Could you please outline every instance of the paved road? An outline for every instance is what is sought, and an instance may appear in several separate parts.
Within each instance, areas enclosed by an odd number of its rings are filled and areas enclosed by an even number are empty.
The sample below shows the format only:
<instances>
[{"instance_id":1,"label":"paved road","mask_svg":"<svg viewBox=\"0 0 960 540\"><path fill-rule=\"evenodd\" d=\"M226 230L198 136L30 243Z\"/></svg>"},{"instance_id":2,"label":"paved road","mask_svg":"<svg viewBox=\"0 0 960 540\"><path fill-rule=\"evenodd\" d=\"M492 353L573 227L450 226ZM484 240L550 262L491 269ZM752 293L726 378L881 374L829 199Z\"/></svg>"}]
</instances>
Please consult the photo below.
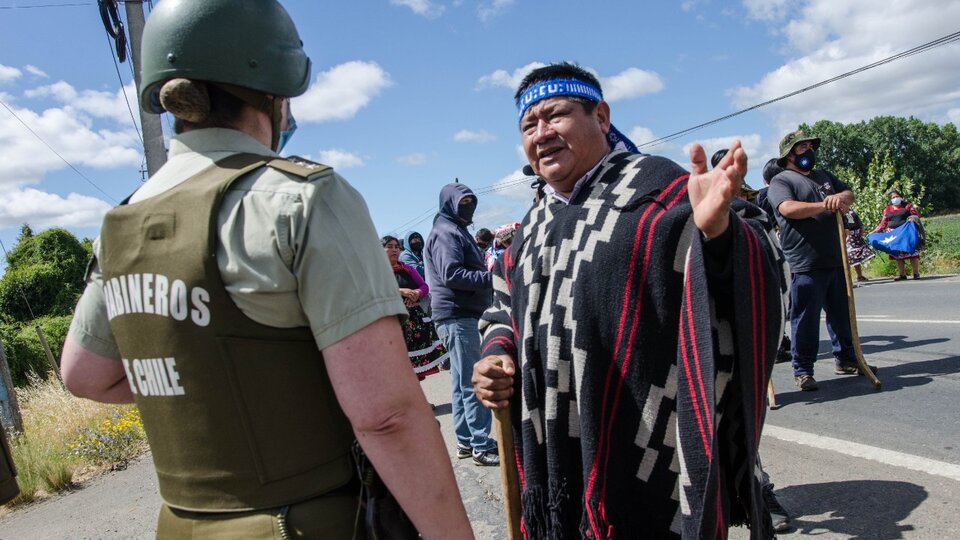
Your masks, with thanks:
<instances>
[{"instance_id":1,"label":"paved road","mask_svg":"<svg viewBox=\"0 0 960 540\"><path fill-rule=\"evenodd\" d=\"M960 535L960 405L960 277L901 282L877 281L856 289L861 340L868 360L879 367L884 390L876 393L863 378L833 375L825 330L816 375L821 384L818 392L797 392L788 364L777 365L773 375L780 409L770 412L760 454L783 503L794 515L795 530L782 536L790 538L808 534L825 539L953 539ZM101 477L75 493L0 517L0 539L107 539L152 538L158 498L149 459L132 465L128 470ZM498 468L479 468L450 456L478 539L505 539ZM446 373L428 378L422 385L429 399L438 406L436 411L449 447L453 448L449 400L449 379ZM730 538L748 538L745 530L735 530Z\"/></svg>"}]
</instances>

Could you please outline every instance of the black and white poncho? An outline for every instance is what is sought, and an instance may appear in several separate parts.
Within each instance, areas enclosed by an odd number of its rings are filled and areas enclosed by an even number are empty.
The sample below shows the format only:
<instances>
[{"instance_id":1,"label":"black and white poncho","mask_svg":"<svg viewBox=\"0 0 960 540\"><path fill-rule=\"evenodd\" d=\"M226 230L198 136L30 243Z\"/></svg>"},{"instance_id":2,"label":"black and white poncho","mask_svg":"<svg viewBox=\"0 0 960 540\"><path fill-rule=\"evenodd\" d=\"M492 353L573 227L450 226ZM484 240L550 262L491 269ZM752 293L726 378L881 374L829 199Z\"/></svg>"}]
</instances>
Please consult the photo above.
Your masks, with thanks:
<instances>
[{"instance_id":1,"label":"black and white poncho","mask_svg":"<svg viewBox=\"0 0 960 540\"><path fill-rule=\"evenodd\" d=\"M591 180L568 206L547 196L528 212L513 243L494 269L495 304L482 316L483 355L506 354L518 360L517 388L511 409L516 443L515 462L521 483L525 538L723 538L730 525L748 523L754 538L772 537L755 469L757 448L765 411L765 391L782 327L781 283L774 253L762 224L734 213L718 259L695 227L686 191L688 173L667 159L616 152L607 156Z\"/></svg>"}]
</instances>

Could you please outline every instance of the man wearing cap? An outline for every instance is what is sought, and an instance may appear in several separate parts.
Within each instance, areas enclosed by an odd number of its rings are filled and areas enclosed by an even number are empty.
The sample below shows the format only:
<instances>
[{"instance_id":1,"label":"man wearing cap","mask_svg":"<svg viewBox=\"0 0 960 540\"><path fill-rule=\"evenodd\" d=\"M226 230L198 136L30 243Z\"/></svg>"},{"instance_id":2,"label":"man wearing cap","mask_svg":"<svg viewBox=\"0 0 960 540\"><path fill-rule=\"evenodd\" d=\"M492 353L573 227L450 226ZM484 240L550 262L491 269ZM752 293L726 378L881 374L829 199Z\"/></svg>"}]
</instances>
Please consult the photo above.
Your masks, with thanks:
<instances>
[{"instance_id":1,"label":"man wearing cap","mask_svg":"<svg viewBox=\"0 0 960 540\"><path fill-rule=\"evenodd\" d=\"M143 32L142 106L151 113L168 112L176 117L168 162L125 202L107 213L95 249L96 254L62 354L61 367L66 388L77 395L106 402L136 402L142 415L163 501L156 528L157 538L355 538L361 482L351 453L356 439L424 538L473 537L437 424L410 368L397 316L406 315L362 197L327 165L276 155L290 130L289 99L304 93L310 80L310 63L291 18L275 0L208 0L204 2L161 2L152 12ZM340 241L346 230L355 241Z\"/></svg>"},{"instance_id":2,"label":"man wearing cap","mask_svg":"<svg viewBox=\"0 0 960 540\"><path fill-rule=\"evenodd\" d=\"M791 270L790 307L793 370L797 386L805 392L819 389L813 373L819 346L820 313L825 310L827 328L832 340L836 374L859 374L852 340L841 250L835 212L846 213L855 198L851 188L828 171L814 168L821 139L796 131L786 135L780 143L780 156L776 164L785 169L771 179L767 196L781 230L781 243Z\"/></svg>"},{"instance_id":3,"label":"man wearing cap","mask_svg":"<svg viewBox=\"0 0 960 540\"><path fill-rule=\"evenodd\" d=\"M737 141L711 172L701 145L691 148L692 175L668 159L643 155L614 126L597 77L574 64L560 63L533 70L522 82L516 95L523 148L534 172L545 181L545 196L531 208L494 271L494 304L481 318L484 357L474 370L474 385L484 406L510 409L516 449L501 466L519 467L523 527L528 538L712 538L722 536L730 525L749 523L753 538L771 538L772 532L755 469L757 445L764 412L763 397L775 353L781 310L774 254L760 222L740 217L730 208L746 172L746 156Z\"/></svg>"}]
</instances>

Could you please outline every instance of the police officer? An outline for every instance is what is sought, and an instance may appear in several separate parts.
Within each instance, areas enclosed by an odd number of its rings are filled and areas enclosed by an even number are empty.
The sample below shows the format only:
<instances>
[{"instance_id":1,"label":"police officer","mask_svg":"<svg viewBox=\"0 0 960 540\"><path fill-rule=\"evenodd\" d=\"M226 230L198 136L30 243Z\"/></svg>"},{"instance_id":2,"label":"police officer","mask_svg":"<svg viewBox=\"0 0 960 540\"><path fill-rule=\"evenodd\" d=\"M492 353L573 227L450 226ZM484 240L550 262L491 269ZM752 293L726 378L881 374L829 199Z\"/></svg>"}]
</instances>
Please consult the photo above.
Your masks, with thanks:
<instances>
[{"instance_id":1,"label":"police officer","mask_svg":"<svg viewBox=\"0 0 960 540\"><path fill-rule=\"evenodd\" d=\"M361 195L329 167L299 159L280 159L276 152L290 132L289 98L304 93L310 80L310 63L289 14L274 0L167 1L156 6L143 31L141 104L149 112L170 111L177 119L168 162L139 190L105 217L88 280L63 350L62 369L67 389L80 396L107 402L136 402L143 417L163 501L156 533L161 538L353 538L359 487L349 449L355 437L424 538L464 538L472 535L437 424L410 368L397 317L406 314ZM347 230L355 241L340 242Z\"/></svg>"}]
</instances>

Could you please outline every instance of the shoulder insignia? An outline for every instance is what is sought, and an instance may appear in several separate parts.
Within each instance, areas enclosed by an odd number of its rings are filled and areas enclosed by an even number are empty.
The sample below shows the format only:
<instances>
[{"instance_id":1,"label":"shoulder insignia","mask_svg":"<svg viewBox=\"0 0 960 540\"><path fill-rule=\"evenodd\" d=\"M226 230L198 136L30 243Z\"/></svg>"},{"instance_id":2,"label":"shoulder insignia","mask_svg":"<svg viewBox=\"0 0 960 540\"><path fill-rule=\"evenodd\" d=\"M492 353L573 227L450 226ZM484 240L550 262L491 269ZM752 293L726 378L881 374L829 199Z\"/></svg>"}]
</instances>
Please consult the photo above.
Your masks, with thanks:
<instances>
[{"instance_id":1,"label":"shoulder insignia","mask_svg":"<svg viewBox=\"0 0 960 540\"><path fill-rule=\"evenodd\" d=\"M269 162L267 166L304 178L308 178L325 171L333 169L330 166L308 160L298 156L289 156L289 157L275 159Z\"/></svg>"}]
</instances>

